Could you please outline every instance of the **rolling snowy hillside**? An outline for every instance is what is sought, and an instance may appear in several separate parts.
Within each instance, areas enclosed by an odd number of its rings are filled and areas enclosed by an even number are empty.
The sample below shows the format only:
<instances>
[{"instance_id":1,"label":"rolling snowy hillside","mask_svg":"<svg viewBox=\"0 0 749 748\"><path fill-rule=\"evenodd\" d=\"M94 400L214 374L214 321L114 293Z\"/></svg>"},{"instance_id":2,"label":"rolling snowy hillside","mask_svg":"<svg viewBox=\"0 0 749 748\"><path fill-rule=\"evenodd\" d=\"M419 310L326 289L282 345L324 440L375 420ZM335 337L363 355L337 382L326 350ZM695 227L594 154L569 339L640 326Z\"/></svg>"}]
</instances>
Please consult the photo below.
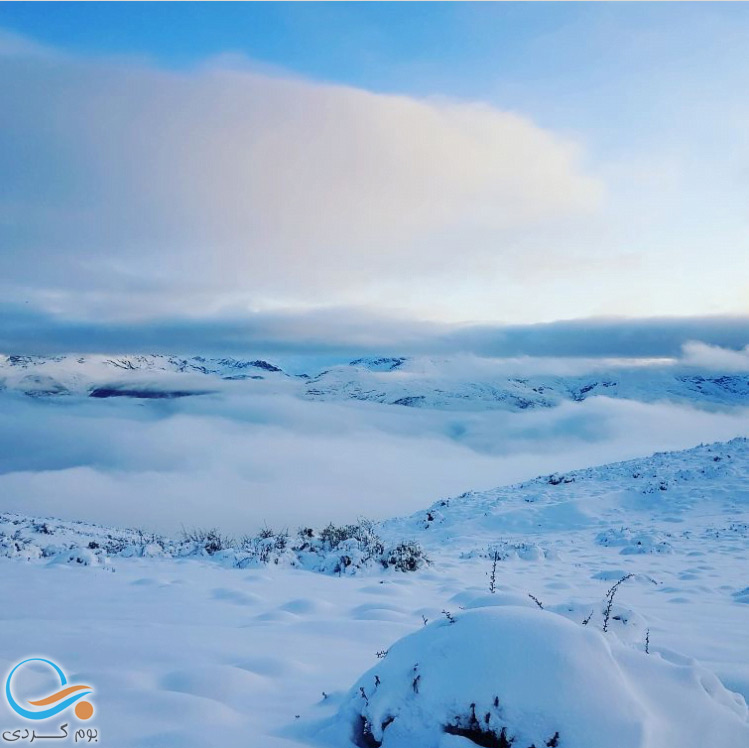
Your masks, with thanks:
<instances>
[{"instance_id":1,"label":"rolling snowy hillside","mask_svg":"<svg viewBox=\"0 0 749 748\"><path fill-rule=\"evenodd\" d=\"M530 481L489 491L465 493L455 498L439 500L428 509L404 519L393 519L384 523L387 532L413 537L429 548L470 550L478 540L495 541L504 537L536 538L554 536L557 545L561 534L585 530L597 544L607 548L616 548L620 554L670 554L677 549L698 549L701 544L717 537L749 539L749 439L737 438L728 442L700 446L684 451L655 454L650 457L540 477Z\"/></svg>"},{"instance_id":2,"label":"rolling snowy hillside","mask_svg":"<svg viewBox=\"0 0 749 748\"><path fill-rule=\"evenodd\" d=\"M0 522L0 563L8 605L3 615L3 635L14 646L1 654L4 664L44 642L44 651L64 662L70 673L93 682L100 735L121 746L280 746L468 748L516 738L516 745L599 746L603 735L611 748L658 748L676 743L684 748L741 748L749 738L749 477L749 440L741 439L540 478L511 486L444 499L415 514L357 528L308 528L215 542L207 533L176 538L42 518L3 515ZM428 562L395 566L371 550L422 545ZM563 692L575 695L569 704L557 697Z\"/></svg>"}]
</instances>

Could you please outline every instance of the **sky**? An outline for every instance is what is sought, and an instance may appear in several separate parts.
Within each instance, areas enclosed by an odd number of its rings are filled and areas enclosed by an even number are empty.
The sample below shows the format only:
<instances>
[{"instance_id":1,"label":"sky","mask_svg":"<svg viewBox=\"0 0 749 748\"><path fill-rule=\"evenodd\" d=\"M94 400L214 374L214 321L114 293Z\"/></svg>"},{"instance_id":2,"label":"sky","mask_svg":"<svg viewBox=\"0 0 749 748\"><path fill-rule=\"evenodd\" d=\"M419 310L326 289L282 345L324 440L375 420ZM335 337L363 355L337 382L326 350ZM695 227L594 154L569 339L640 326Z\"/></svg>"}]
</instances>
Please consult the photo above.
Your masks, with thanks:
<instances>
[{"instance_id":1,"label":"sky","mask_svg":"<svg viewBox=\"0 0 749 748\"><path fill-rule=\"evenodd\" d=\"M328 3L3 3L0 8L0 342L7 350L91 347L170 348L177 329L193 352L223 339L229 349L251 346L404 347L428 339L433 347L481 347L516 355L508 341L529 340L533 355L573 353L587 340L607 346L600 319L612 320L623 350L644 349L631 340L656 329L663 356L693 338L738 349L749 343L749 99L749 7L741 3L572 3ZM561 352L557 331L578 331Z\"/></svg>"}]
</instances>

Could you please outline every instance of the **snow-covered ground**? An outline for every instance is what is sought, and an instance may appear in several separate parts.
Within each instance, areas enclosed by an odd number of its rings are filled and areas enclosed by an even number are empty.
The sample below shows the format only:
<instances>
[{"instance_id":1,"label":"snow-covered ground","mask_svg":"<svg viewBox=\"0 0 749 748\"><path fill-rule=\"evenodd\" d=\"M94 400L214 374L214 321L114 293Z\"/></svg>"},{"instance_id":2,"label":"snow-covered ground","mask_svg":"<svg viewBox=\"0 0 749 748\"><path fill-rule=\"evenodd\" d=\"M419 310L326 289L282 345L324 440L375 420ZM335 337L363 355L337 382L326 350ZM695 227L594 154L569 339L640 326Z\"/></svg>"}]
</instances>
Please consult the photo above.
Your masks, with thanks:
<instances>
[{"instance_id":1,"label":"snow-covered ground","mask_svg":"<svg viewBox=\"0 0 749 748\"><path fill-rule=\"evenodd\" d=\"M464 494L370 528L388 549L406 540L420 544L431 563L403 572L379 560L350 564L310 563L298 539L306 536L317 560L355 556L371 539L322 544L322 529L290 534L298 553L271 553L242 563L249 539L218 549L188 540L4 514L0 565L5 604L0 619L4 671L24 656L46 656L64 665L70 679L92 684L99 744L148 748L226 746L359 746L467 748L516 739L512 746L660 748L664 746L738 748L749 744L746 704L749 692L749 443L744 438L607 466L550 475L505 488ZM0 712L3 728L17 726L18 719L5 707ZM275 548L277 535L259 539Z\"/></svg>"}]
</instances>

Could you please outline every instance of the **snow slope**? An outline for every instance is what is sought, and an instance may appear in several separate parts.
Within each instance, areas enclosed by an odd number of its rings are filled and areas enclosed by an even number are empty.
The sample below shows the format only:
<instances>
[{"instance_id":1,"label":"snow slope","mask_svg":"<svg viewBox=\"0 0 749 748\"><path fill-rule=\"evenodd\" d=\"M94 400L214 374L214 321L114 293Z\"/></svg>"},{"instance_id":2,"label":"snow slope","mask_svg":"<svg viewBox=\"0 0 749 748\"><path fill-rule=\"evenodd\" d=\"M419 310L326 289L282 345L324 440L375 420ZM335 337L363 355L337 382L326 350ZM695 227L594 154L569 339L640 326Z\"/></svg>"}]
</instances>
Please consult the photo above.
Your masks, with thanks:
<instances>
[{"instance_id":1,"label":"snow slope","mask_svg":"<svg viewBox=\"0 0 749 748\"><path fill-rule=\"evenodd\" d=\"M383 523L385 534L400 534L415 538L427 548L457 549L461 551L475 551L478 543L491 543L499 549L503 538L521 537L526 542L544 543L550 536L558 547L560 534L583 531L601 547L615 549L620 555L665 554L678 549L699 552L701 546L715 537L749 538L749 440L740 437L727 442L700 446L680 452L657 453L650 457L540 477L530 481L489 491L465 493L456 498L439 500L427 510Z\"/></svg>"},{"instance_id":2,"label":"snow slope","mask_svg":"<svg viewBox=\"0 0 749 748\"><path fill-rule=\"evenodd\" d=\"M45 655L60 662L72 677L92 682L100 744L144 748L227 746L326 746L332 748L372 745L358 716L369 721L373 739L385 746L471 748L472 714L538 748L559 732L558 747L594 746L609 729L612 747L740 748L747 744L746 699L749 695L749 442L739 439L541 479L444 500L409 517L389 520L374 528L386 545L410 539L423 544L431 563L409 573L367 564L346 575L325 564L315 573L280 562L243 568L221 553L97 553L106 537L134 537L127 532L34 518L6 517L1 531L6 549L23 538L24 548L64 546L51 553L7 553L0 561L5 604L0 620L0 654L4 672L24 656ZM401 731L374 733L396 709L403 718ZM461 679L452 677L459 666L476 676L474 691L462 693ZM0 707L0 727L15 727L18 717ZM94 553L99 563L80 562L78 550Z\"/></svg>"}]
</instances>

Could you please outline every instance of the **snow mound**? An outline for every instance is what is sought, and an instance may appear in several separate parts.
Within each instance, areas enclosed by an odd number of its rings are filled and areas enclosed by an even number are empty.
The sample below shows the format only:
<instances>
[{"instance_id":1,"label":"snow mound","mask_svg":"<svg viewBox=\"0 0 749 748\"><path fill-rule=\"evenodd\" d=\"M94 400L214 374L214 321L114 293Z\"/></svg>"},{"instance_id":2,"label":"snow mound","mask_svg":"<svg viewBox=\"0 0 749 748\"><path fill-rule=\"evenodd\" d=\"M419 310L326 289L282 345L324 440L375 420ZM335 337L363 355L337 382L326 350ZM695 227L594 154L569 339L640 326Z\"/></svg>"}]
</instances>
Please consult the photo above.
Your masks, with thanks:
<instances>
[{"instance_id":1,"label":"snow mound","mask_svg":"<svg viewBox=\"0 0 749 748\"><path fill-rule=\"evenodd\" d=\"M486 548L473 550L461 553L460 558L483 558L491 560L504 561L512 560L537 561L553 558L555 554L547 549L535 543L523 541L512 541L500 540L489 544Z\"/></svg>"},{"instance_id":2,"label":"snow mound","mask_svg":"<svg viewBox=\"0 0 749 748\"><path fill-rule=\"evenodd\" d=\"M621 555L630 555L652 553L671 553L674 549L664 534L646 530L634 531L626 527L621 528L611 528L598 534L595 539L597 544L606 547L619 547Z\"/></svg>"},{"instance_id":3,"label":"snow mound","mask_svg":"<svg viewBox=\"0 0 749 748\"><path fill-rule=\"evenodd\" d=\"M547 611L513 606L479 608L448 615L397 641L380 661L353 686L339 711L315 736L327 745L394 748L468 748L477 745L493 748L566 748L661 748L665 746L731 748L749 744L747 706L741 697L728 691L713 674L688 659L635 651L611 637Z\"/></svg>"}]
</instances>

